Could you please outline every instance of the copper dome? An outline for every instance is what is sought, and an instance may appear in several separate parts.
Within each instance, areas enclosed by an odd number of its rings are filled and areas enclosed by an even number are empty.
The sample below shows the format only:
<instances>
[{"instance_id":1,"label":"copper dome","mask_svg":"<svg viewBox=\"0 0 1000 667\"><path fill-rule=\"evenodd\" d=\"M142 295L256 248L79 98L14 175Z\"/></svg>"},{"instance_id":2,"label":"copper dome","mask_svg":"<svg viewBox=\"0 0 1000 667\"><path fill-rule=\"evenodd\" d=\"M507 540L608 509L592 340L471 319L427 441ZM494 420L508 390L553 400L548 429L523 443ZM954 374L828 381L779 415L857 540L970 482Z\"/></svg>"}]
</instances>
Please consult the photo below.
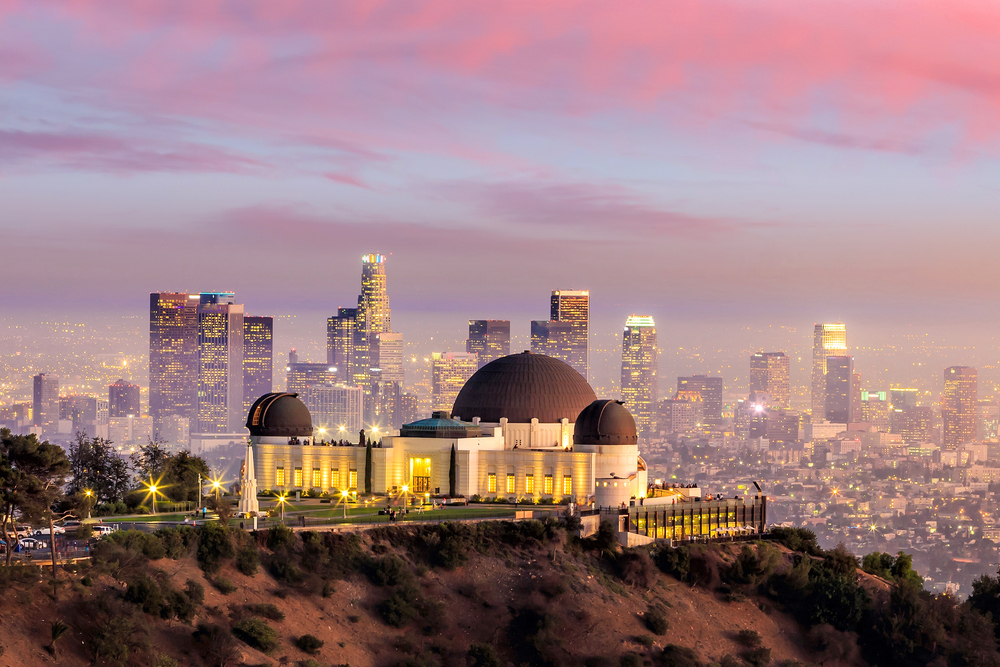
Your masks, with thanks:
<instances>
[{"instance_id":1,"label":"copper dome","mask_svg":"<svg viewBox=\"0 0 1000 667\"><path fill-rule=\"evenodd\" d=\"M633 417L620 401L601 399L591 403L576 418L573 437L574 445L637 445L637 428Z\"/></svg>"},{"instance_id":2,"label":"copper dome","mask_svg":"<svg viewBox=\"0 0 1000 667\"><path fill-rule=\"evenodd\" d=\"M313 431L310 412L304 403L297 398L297 393L267 393L255 401L249 412L246 425L252 436L269 437L312 437Z\"/></svg>"},{"instance_id":3,"label":"copper dome","mask_svg":"<svg viewBox=\"0 0 1000 667\"><path fill-rule=\"evenodd\" d=\"M523 352L494 360L479 370L468 380L459 393L451 412L467 422L477 417L483 422L498 423L503 417L512 423L528 423L535 417L542 423L556 423L565 418L573 422L582 409L596 399L595 393L582 375L563 361L545 355Z\"/></svg>"}]
</instances>

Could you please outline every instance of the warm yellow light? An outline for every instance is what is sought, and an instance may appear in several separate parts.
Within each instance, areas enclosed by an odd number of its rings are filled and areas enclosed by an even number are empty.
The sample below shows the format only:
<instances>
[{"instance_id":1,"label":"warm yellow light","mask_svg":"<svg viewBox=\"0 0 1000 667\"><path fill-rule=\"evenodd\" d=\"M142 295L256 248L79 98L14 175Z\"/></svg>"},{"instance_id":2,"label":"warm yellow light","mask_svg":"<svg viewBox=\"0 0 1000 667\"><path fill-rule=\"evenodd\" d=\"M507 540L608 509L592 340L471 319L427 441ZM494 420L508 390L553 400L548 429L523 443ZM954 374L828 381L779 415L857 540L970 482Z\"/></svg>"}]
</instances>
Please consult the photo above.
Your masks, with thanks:
<instances>
[{"instance_id":1,"label":"warm yellow light","mask_svg":"<svg viewBox=\"0 0 1000 667\"><path fill-rule=\"evenodd\" d=\"M342 425L338 427L340 432L344 432L345 430L345 426Z\"/></svg>"},{"instance_id":2,"label":"warm yellow light","mask_svg":"<svg viewBox=\"0 0 1000 667\"><path fill-rule=\"evenodd\" d=\"M346 490L341 490L340 494L342 498L346 498L347 494L348 495Z\"/></svg>"},{"instance_id":3,"label":"warm yellow light","mask_svg":"<svg viewBox=\"0 0 1000 667\"><path fill-rule=\"evenodd\" d=\"M379 428L377 426L373 426L372 431L377 434L379 432Z\"/></svg>"},{"instance_id":4,"label":"warm yellow light","mask_svg":"<svg viewBox=\"0 0 1000 667\"><path fill-rule=\"evenodd\" d=\"M408 492L409 490L409 489L408 485L403 485L402 487L402 491L404 492Z\"/></svg>"},{"instance_id":5,"label":"warm yellow light","mask_svg":"<svg viewBox=\"0 0 1000 667\"><path fill-rule=\"evenodd\" d=\"M87 497L91 497L93 495L93 491L89 489L87 489L86 491L85 489L85 494Z\"/></svg>"},{"instance_id":6,"label":"warm yellow light","mask_svg":"<svg viewBox=\"0 0 1000 667\"><path fill-rule=\"evenodd\" d=\"M151 485L149 488L150 491L155 494L157 492L157 488L155 485Z\"/></svg>"},{"instance_id":7,"label":"warm yellow light","mask_svg":"<svg viewBox=\"0 0 1000 667\"><path fill-rule=\"evenodd\" d=\"M319 428L318 430L320 434L324 434L326 433L326 429L324 428Z\"/></svg>"},{"instance_id":8,"label":"warm yellow light","mask_svg":"<svg viewBox=\"0 0 1000 667\"><path fill-rule=\"evenodd\" d=\"M221 485L219 481L217 480L213 480L213 488L218 489L222 486Z\"/></svg>"}]
</instances>

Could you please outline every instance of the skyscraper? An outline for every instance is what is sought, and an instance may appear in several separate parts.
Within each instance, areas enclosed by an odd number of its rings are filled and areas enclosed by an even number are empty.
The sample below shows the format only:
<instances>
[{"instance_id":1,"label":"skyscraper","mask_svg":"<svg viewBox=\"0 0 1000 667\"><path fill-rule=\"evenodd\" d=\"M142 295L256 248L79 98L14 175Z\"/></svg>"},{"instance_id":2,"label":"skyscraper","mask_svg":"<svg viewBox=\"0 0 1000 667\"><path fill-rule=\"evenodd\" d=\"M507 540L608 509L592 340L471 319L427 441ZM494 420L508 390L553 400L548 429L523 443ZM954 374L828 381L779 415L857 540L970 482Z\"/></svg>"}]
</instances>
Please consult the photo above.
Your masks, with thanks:
<instances>
[{"instance_id":1,"label":"skyscraper","mask_svg":"<svg viewBox=\"0 0 1000 667\"><path fill-rule=\"evenodd\" d=\"M826 357L825 387L824 391L826 404L824 413L826 420L835 423L846 423L851 422L854 384L853 357L840 355L831 355Z\"/></svg>"},{"instance_id":2,"label":"skyscraper","mask_svg":"<svg viewBox=\"0 0 1000 667\"><path fill-rule=\"evenodd\" d=\"M888 393L884 391L861 391L861 414L860 421L871 425L878 431L884 433L890 432L891 426L891 404L888 397Z\"/></svg>"},{"instance_id":3,"label":"skyscraper","mask_svg":"<svg viewBox=\"0 0 1000 667\"><path fill-rule=\"evenodd\" d=\"M273 318L268 316L244 316L243 394L244 412L248 412L257 398L273 391Z\"/></svg>"},{"instance_id":4,"label":"skyscraper","mask_svg":"<svg viewBox=\"0 0 1000 667\"><path fill-rule=\"evenodd\" d=\"M623 335L621 375L621 394L623 403L635 419L639 434L647 436L654 432L658 399L657 335L653 317L633 315L627 318Z\"/></svg>"},{"instance_id":5,"label":"skyscraper","mask_svg":"<svg viewBox=\"0 0 1000 667\"><path fill-rule=\"evenodd\" d=\"M338 375L341 380L346 382L351 380L354 376L353 357L355 333L358 312L358 308L338 308L338 315L328 318L327 333L327 365L337 368Z\"/></svg>"},{"instance_id":6,"label":"skyscraper","mask_svg":"<svg viewBox=\"0 0 1000 667\"><path fill-rule=\"evenodd\" d=\"M496 359L510 354L510 320L469 320L469 333L466 345L466 352L477 355L479 368Z\"/></svg>"},{"instance_id":7,"label":"skyscraper","mask_svg":"<svg viewBox=\"0 0 1000 667\"><path fill-rule=\"evenodd\" d=\"M363 390L359 387L326 382L321 384L313 384L306 389L302 397L312 416L313 427L319 431L318 437L327 441L344 439L357 440L359 431L366 427L363 421Z\"/></svg>"},{"instance_id":8,"label":"skyscraper","mask_svg":"<svg viewBox=\"0 0 1000 667\"><path fill-rule=\"evenodd\" d=\"M759 391L768 393L771 398L771 406L788 408L790 403L790 370L789 359L784 352L759 352L752 355L750 361L750 392Z\"/></svg>"},{"instance_id":9,"label":"skyscraper","mask_svg":"<svg viewBox=\"0 0 1000 667\"><path fill-rule=\"evenodd\" d=\"M57 431L60 418L59 382L58 376L44 373L39 373L33 377L33 397L32 420L33 425L41 427L44 433L53 433Z\"/></svg>"},{"instance_id":10,"label":"skyscraper","mask_svg":"<svg viewBox=\"0 0 1000 667\"><path fill-rule=\"evenodd\" d=\"M569 330L554 337L550 331L549 344L554 356L561 359L577 370L589 381L589 290L556 290L551 293L550 306L550 322L569 323Z\"/></svg>"},{"instance_id":11,"label":"skyscraper","mask_svg":"<svg viewBox=\"0 0 1000 667\"><path fill-rule=\"evenodd\" d=\"M438 410L451 411L458 393L471 376L478 370L478 357L473 354L453 352L433 352L432 357L432 410ZM471 419L473 415L465 417Z\"/></svg>"},{"instance_id":12,"label":"skyscraper","mask_svg":"<svg viewBox=\"0 0 1000 667\"><path fill-rule=\"evenodd\" d=\"M154 431L160 428L164 416L173 414L190 419L193 424L197 419L198 365L198 309L200 297L196 294L169 292L150 293L149 411L154 423Z\"/></svg>"},{"instance_id":13,"label":"skyscraper","mask_svg":"<svg viewBox=\"0 0 1000 667\"><path fill-rule=\"evenodd\" d=\"M842 356L847 354L846 336L846 325L842 323L832 323L830 324L815 324L814 332L813 362L811 384L811 396L812 418L813 422L819 422L825 417L826 409L826 390L827 356Z\"/></svg>"},{"instance_id":14,"label":"skyscraper","mask_svg":"<svg viewBox=\"0 0 1000 667\"><path fill-rule=\"evenodd\" d=\"M722 409L723 377L711 377L704 375L695 375L686 377L678 377L677 384L677 392L693 392L701 396L703 403L703 423L711 425L720 425L722 421Z\"/></svg>"},{"instance_id":15,"label":"skyscraper","mask_svg":"<svg viewBox=\"0 0 1000 667\"><path fill-rule=\"evenodd\" d=\"M353 353L353 382L366 390L366 395L371 395L372 369L378 367L376 334L391 331L391 314L387 290L385 256L378 254L369 254L362 257L362 291L358 298L358 304Z\"/></svg>"},{"instance_id":16,"label":"skyscraper","mask_svg":"<svg viewBox=\"0 0 1000 667\"><path fill-rule=\"evenodd\" d=\"M206 434L219 433L232 433L243 429L245 417L243 394L245 325L244 327L244 305L236 304L234 293L201 293L198 308L198 433Z\"/></svg>"},{"instance_id":17,"label":"skyscraper","mask_svg":"<svg viewBox=\"0 0 1000 667\"><path fill-rule=\"evenodd\" d=\"M303 394L309 386L327 383L337 384L339 375L335 368L326 364L303 362L290 362L286 367L286 392Z\"/></svg>"},{"instance_id":18,"label":"skyscraper","mask_svg":"<svg viewBox=\"0 0 1000 667\"><path fill-rule=\"evenodd\" d=\"M108 404L109 418L121 418L131 415L140 416L140 387L136 384L129 383L122 379L118 379L115 383L111 384L108 389L109 393Z\"/></svg>"},{"instance_id":19,"label":"skyscraper","mask_svg":"<svg viewBox=\"0 0 1000 667\"><path fill-rule=\"evenodd\" d=\"M978 388L977 369L963 366L953 366L944 370L944 388L942 396L943 450L953 450L967 442L975 440L978 414Z\"/></svg>"}]
</instances>

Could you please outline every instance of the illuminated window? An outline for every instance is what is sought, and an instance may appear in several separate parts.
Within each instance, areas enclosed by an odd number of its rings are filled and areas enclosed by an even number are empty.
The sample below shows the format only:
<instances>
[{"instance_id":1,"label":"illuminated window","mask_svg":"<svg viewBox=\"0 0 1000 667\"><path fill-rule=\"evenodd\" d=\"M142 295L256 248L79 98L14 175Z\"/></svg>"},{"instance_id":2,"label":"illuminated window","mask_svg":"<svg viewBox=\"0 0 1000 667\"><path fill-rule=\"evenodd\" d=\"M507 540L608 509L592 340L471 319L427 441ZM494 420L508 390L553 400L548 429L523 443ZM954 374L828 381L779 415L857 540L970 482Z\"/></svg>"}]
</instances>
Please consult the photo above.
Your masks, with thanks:
<instances>
[{"instance_id":1,"label":"illuminated window","mask_svg":"<svg viewBox=\"0 0 1000 667\"><path fill-rule=\"evenodd\" d=\"M285 486L285 472L283 467L277 467L276 470L276 480L275 482L276 486L281 487Z\"/></svg>"},{"instance_id":2,"label":"illuminated window","mask_svg":"<svg viewBox=\"0 0 1000 667\"><path fill-rule=\"evenodd\" d=\"M357 489L357 469L353 469L349 471L349 490L353 490Z\"/></svg>"},{"instance_id":3,"label":"illuminated window","mask_svg":"<svg viewBox=\"0 0 1000 667\"><path fill-rule=\"evenodd\" d=\"M534 494L535 490L535 479L534 475L528 475L525 479L525 494Z\"/></svg>"},{"instance_id":4,"label":"illuminated window","mask_svg":"<svg viewBox=\"0 0 1000 667\"><path fill-rule=\"evenodd\" d=\"M554 491L553 474L547 474L544 476L543 489L543 493L551 495Z\"/></svg>"},{"instance_id":5,"label":"illuminated window","mask_svg":"<svg viewBox=\"0 0 1000 667\"><path fill-rule=\"evenodd\" d=\"M488 487L487 489L488 493L496 493L497 487L496 473L488 473Z\"/></svg>"},{"instance_id":6,"label":"illuminated window","mask_svg":"<svg viewBox=\"0 0 1000 667\"><path fill-rule=\"evenodd\" d=\"M293 486L298 487L303 487L303 470L299 467L294 468L294 475Z\"/></svg>"},{"instance_id":7,"label":"illuminated window","mask_svg":"<svg viewBox=\"0 0 1000 667\"><path fill-rule=\"evenodd\" d=\"M431 491L431 458L410 458L410 484L412 492L423 494Z\"/></svg>"},{"instance_id":8,"label":"illuminated window","mask_svg":"<svg viewBox=\"0 0 1000 667\"><path fill-rule=\"evenodd\" d=\"M339 489L340 487L340 473L338 468L332 468L330 474L330 484L332 488Z\"/></svg>"},{"instance_id":9,"label":"illuminated window","mask_svg":"<svg viewBox=\"0 0 1000 667\"><path fill-rule=\"evenodd\" d=\"M565 495L572 495L572 476L568 475L563 475L563 486L562 493Z\"/></svg>"},{"instance_id":10,"label":"illuminated window","mask_svg":"<svg viewBox=\"0 0 1000 667\"><path fill-rule=\"evenodd\" d=\"M318 468L313 468L312 473L312 482L311 486L314 488L320 488L322 485L322 479L321 470Z\"/></svg>"},{"instance_id":11,"label":"illuminated window","mask_svg":"<svg viewBox=\"0 0 1000 667\"><path fill-rule=\"evenodd\" d=\"M509 472L506 477L506 493L511 494L515 493L515 475Z\"/></svg>"}]
</instances>

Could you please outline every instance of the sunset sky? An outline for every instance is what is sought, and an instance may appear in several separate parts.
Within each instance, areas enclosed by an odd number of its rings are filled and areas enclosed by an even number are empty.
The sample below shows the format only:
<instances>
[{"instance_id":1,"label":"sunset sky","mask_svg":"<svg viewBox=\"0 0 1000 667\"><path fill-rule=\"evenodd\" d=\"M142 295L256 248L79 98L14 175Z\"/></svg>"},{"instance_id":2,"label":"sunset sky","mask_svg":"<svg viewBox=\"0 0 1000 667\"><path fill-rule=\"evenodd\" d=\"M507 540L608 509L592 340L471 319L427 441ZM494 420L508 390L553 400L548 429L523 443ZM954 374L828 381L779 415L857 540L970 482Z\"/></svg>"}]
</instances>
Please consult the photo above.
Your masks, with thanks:
<instances>
[{"instance_id":1,"label":"sunset sky","mask_svg":"<svg viewBox=\"0 0 1000 667\"><path fill-rule=\"evenodd\" d=\"M660 317L772 317L803 324L832 319L926 321L996 319L1000 238L1000 3L980 1L770 2L333 2L176 1L6 2L0 3L0 228L7 262L0 302L5 309L87 309L143 313L149 290L235 290L252 312L329 311L356 298L362 252L388 253L392 307L403 318L440 312L457 317L545 317L551 288L590 288L596 314L617 321L635 310Z\"/></svg>"}]
</instances>

